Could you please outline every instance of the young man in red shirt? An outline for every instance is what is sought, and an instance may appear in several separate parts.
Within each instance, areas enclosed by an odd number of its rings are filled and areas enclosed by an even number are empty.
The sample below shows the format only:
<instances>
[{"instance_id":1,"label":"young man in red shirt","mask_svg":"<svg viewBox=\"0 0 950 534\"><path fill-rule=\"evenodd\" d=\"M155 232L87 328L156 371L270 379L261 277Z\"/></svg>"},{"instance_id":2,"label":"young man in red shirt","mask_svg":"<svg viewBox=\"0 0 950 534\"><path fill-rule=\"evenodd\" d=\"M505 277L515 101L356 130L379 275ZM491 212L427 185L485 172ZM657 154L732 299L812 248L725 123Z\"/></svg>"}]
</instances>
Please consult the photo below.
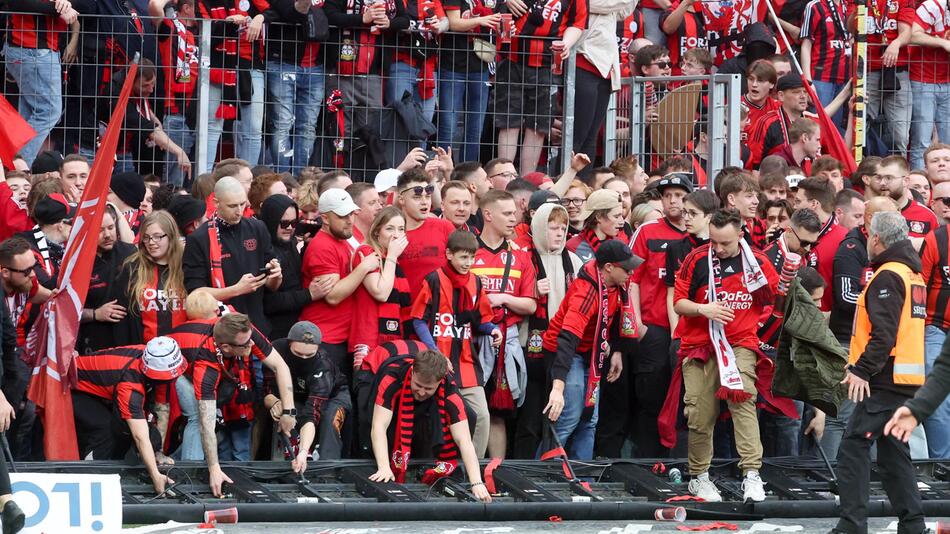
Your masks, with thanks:
<instances>
[{"instance_id":1,"label":"young man in red shirt","mask_svg":"<svg viewBox=\"0 0 950 534\"><path fill-rule=\"evenodd\" d=\"M380 260L377 254L369 254L356 266L351 265L353 251L348 240L353 236L354 219L357 206L343 189L330 188L319 197L319 209L323 223L320 230L309 243L303 258L301 270L303 286L308 287L313 279L332 282L332 287L326 296L307 305L301 313L300 320L309 321L317 325L322 333L322 349L333 363L351 377L353 361L348 361L347 343L354 314L354 300L352 296L362 283L365 276L379 267Z\"/></svg>"},{"instance_id":2,"label":"young man in red shirt","mask_svg":"<svg viewBox=\"0 0 950 534\"><path fill-rule=\"evenodd\" d=\"M663 457L668 451L660 446L656 420L666 395L671 371L668 356L671 340L670 322L664 304L667 291L665 282L668 246L686 237L683 198L694 190L688 175L673 173L659 180L657 189L661 193L664 217L640 226L634 236L631 248L633 254L644 259L644 264L633 273L629 287L632 306L638 322L639 348L628 366L628 382L634 387L637 404L635 442L642 457Z\"/></svg>"},{"instance_id":3,"label":"young man in red shirt","mask_svg":"<svg viewBox=\"0 0 950 534\"><path fill-rule=\"evenodd\" d=\"M745 131L747 138L751 137L753 129L760 119L767 114L778 109L780 104L771 94L777 83L777 74L771 62L765 59L756 61L746 70L746 82L747 92L742 98L742 102L749 108L748 125Z\"/></svg>"},{"instance_id":4,"label":"young man in red shirt","mask_svg":"<svg viewBox=\"0 0 950 534\"><path fill-rule=\"evenodd\" d=\"M818 157L821 147L820 129L818 123L808 118L802 117L794 121L788 129L788 144L784 145L775 153L786 161L790 167L799 167L808 175L811 168L811 163Z\"/></svg>"},{"instance_id":5,"label":"young man in red shirt","mask_svg":"<svg viewBox=\"0 0 950 534\"><path fill-rule=\"evenodd\" d=\"M721 210L713 215L709 226L710 242L696 249L687 256L677 275L674 288L674 309L680 316L682 375L686 393L684 398L689 430L689 489L692 494L711 502L719 502L722 497L707 473L713 456L713 432L722 400L727 401L735 429L735 444L740 456L739 468L744 472L744 499L759 502L765 499L763 484L758 472L761 466L762 450L756 408L756 368L759 339L757 335L758 320L766 305L771 304L779 277L765 255L752 249L743 239L742 218L735 210Z\"/></svg>"},{"instance_id":6,"label":"young man in red shirt","mask_svg":"<svg viewBox=\"0 0 950 534\"><path fill-rule=\"evenodd\" d=\"M767 243L766 233L767 229L766 223L757 216L760 189L758 183L750 173L744 171L726 176L717 181L719 195L724 209L735 209L743 219L742 229L744 239L751 245L760 250L764 249Z\"/></svg>"},{"instance_id":7,"label":"young man in red shirt","mask_svg":"<svg viewBox=\"0 0 950 534\"><path fill-rule=\"evenodd\" d=\"M946 107L950 102L950 96L945 89L950 80L950 41L947 37L947 33L950 29L947 0L925 0L917 7L912 26L910 41L917 46L910 47L911 55L909 62L909 74L913 102L912 106L911 137L908 157L912 168L922 168L925 162L923 156L926 148L931 142L933 131L936 127L938 140L945 143L950 142L950 113L945 112Z\"/></svg>"},{"instance_id":8,"label":"young man in red shirt","mask_svg":"<svg viewBox=\"0 0 950 534\"><path fill-rule=\"evenodd\" d=\"M401 209L405 217L406 225L406 234L409 244L399 259L408 282L411 294L417 294L426 275L446 265L445 251L449 236L456 228L450 221L434 217L429 217L432 205L432 198L436 186L430 183L430 178L422 168L415 168L405 172L400 176L396 186L397 194L395 205Z\"/></svg>"},{"instance_id":9,"label":"young man in red shirt","mask_svg":"<svg viewBox=\"0 0 950 534\"><path fill-rule=\"evenodd\" d=\"M847 230L838 224L834 216L834 205L835 193L832 184L827 180L812 177L801 181L795 194L794 209L809 209L817 215L821 224L821 229L808 257L808 265L816 269L825 281L825 287L833 287L833 269L835 253L847 234ZM822 299L820 309L826 312L830 311L833 303L833 292L827 290Z\"/></svg>"},{"instance_id":10,"label":"young man in red shirt","mask_svg":"<svg viewBox=\"0 0 950 534\"><path fill-rule=\"evenodd\" d=\"M909 237L915 248L919 249L925 236L937 228L938 224L936 217L930 209L915 200L906 184L909 171L906 160L900 156L888 156L882 160L878 175L872 179L878 180L878 186L881 193L888 196L895 201L901 213L907 221L909 229Z\"/></svg>"},{"instance_id":11,"label":"young man in red shirt","mask_svg":"<svg viewBox=\"0 0 950 534\"><path fill-rule=\"evenodd\" d=\"M511 242L517 222L515 200L507 191L492 190L487 193L480 204L484 222L482 232L478 238L479 248L476 253L472 273L481 279L494 313L492 321L502 329L503 343L497 355L483 342L479 352L485 375L490 375L487 386L490 397L501 394L512 396L510 409L506 403L488 403L492 413L488 449L489 455L494 458L505 457L507 442L505 420L523 400L527 378L526 372L514 373L515 367L525 370L523 349L520 344L518 326L524 318L533 314L537 307L535 284L536 272L530 256ZM502 389L502 384L506 384L508 393L495 390ZM490 369L485 365L493 363Z\"/></svg>"},{"instance_id":12,"label":"young man in red shirt","mask_svg":"<svg viewBox=\"0 0 950 534\"><path fill-rule=\"evenodd\" d=\"M800 32L801 46L801 60L804 78L809 81L813 81L814 88L821 105L827 106L831 102L850 80L853 42L851 33L848 28L848 2L844 0L813 0L806 6ZM837 126L842 124L843 112L840 108L831 119Z\"/></svg>"}]
</instances>

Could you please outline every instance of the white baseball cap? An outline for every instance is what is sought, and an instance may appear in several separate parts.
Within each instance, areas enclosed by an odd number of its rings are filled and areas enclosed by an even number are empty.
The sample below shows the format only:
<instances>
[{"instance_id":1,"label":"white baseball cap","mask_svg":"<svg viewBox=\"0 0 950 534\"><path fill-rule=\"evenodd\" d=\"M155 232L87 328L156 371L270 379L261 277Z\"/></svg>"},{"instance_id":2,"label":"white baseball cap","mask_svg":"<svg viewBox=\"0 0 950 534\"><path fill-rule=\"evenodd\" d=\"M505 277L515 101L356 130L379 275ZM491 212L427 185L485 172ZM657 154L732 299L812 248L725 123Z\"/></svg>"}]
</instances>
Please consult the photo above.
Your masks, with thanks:
<instances>
[{"instance_id":1,"label":"white baseball cap","mask_svg":"<svg viewBox=\"0 0 950 534\"><path fill-rule=\"evenodd\" d=\"M149 379L166 381L174 379L183 374L187 370L188 362L183 357L178 344L173 338L161 336L154 338L148 342L143 353L143 372Z\"/></svg>"},{"instance_id":2,"label":"white baseball cap","mask_svg":"<svg viewBox=\"0 0 950 534\"><path fill-rule=\"evenodd\" d=\"M804 175L798 174L791 174L786 177L786 180L790 189L794 189L798 187L799 183L806 178Z\"/></svg>"},{"instance_id":3,"label":"white baseball cap","mask_svg":"<svg viewBox=\"0 0 950 534\"><path fill-rule=\"evenodd\" d=\"M345 190L338 188L330 188L320 195L318 205L318 209L320 213L333 213L339 216L344 217L360 209L353 201L351 197Z\"/></svg>"},{"instance_id":4,"label":"white baseball cap","mask_svg":"<svg viewBox=\"0 0 950 534\"><path fill-rule=\"evenodd\" d=\"M379 171L374 180L374 187L378 192L382 193L392 188L396 187L398 180L402 173L402 171L392 168Z\"/></svg>"}]
</instances>

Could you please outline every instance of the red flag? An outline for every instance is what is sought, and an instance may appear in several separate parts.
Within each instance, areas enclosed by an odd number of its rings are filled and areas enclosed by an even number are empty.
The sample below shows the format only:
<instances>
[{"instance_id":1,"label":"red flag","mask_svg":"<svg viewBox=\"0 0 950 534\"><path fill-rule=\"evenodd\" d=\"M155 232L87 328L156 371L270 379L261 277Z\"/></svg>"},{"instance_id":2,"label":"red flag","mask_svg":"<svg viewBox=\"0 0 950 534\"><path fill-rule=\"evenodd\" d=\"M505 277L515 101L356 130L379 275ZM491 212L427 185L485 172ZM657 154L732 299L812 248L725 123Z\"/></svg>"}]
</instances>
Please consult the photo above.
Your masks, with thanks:
<instances>
[{"instance_id":1,"label":"red flag","mask_svg":"<svg viewBox=\"0 0 950 534\"><path fill-rule=\"evenodd\" d=\"M24 120L3 95L0 95L0 122L3 126L0 130L0 162L8 168L12 168L12 163L16 154L23 146L37 135L33 128Z\"/></svg>"},{"instance_id":2,"label":"red flag","mask_svg":"<svg viewBox=\"0 0 950 534\"><path fill-rule=\"evenodd\" d=\"M849 176L857 170L857 165L852 152L845 143L838 129L833 123L825 111L812 86L811 82L805 80L805 87L812 102L815 106L818 117L817 121L820 127L822 145L824 149L827 149L827 154L838 160L845 168L845 174Z\"/></svg>"},{"instance_id":3,"label":"red flag","mask_svg":"<svg viewBox=\"0 0 950 534\"><path fill-rule=\"evenodd\" d=\"M27 339L26 353L28 362L34 367L28 397L35 403L44 423L44 450L47 460L79 460L70 389L76 382L76 372L73 361L81 311L88 291L102 218L105 207L119 137L138 64L132 64L92 167L66 247L58 279L58 294L43 305L42 312Z\"/></svg>"}]
</instances>

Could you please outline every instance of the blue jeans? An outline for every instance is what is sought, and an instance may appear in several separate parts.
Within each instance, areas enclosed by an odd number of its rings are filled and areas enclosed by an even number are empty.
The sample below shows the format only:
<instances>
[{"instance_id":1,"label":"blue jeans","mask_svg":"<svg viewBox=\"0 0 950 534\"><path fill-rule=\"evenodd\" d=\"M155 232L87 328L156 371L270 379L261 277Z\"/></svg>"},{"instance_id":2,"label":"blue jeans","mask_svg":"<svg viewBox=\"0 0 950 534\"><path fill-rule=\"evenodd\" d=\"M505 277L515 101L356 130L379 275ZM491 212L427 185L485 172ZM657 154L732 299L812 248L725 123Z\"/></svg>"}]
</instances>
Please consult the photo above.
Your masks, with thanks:
<instances>
[{"instance_id":1,"label":"blue jeans","mask_svg":"<svg viewBox=\"0 0 950 534\"><path fill-rule=\"evenodd\" d=\"M252 423L248 421L235 421L226 424L224 429L217 433L218 439L218 451L219 461L250 461L250 447L252 428Z\"/></svg>"},{"instance_id":2,"label":"blue jeans","mask_svg":"<svg viewBox=\"0 0 950 534\"><path fill-rule=\"evenodd\" d=\"M950 143L950 84L935 84L911 81L913 108L911 124L911 138L909 154L911 168L924 168L923 155L926 149L931 143L934 127L936 127L939 142Z\"/></svg>"},{"instance_id":3,"label":"blue jeans","mask_svg":"<svg viewBox=\"0 0 950 534\"><path fill-rule=\"evenodd\" d=\"M927 436L927 440L930 458L939 459L950 458L950 401L945 400L924 424ZM946 338L946 333L934 326L928 325L925 331L925 354L926 372L929 377L935 361L940 353Z\"/></svg>"},{"instance_id":4,"label":"blue jeans","mask_svg":"<svg viewBox=\"0 0 950 534\"><path fill-rule=\"evenodd\" d=\"M268 88L273 108L273 121L274 131L271 139L270 150L275 170L279 172L289 172L296 174L307 165L316 140L316 128L325 87L324 70L322 66L311 67L307 68L278 62L269 62L267 74Z\"/></svg>"},{"instance_id":5,"label":"blue jeans","mask_svg":"<svg viewBox=\"0 0 950 534\"><path fill-rule=\"evenodd\" d=\"M849 82L838 83L819 81L813 81L816 94L822 106L827 106ZM845 106L841 106L838 110L831 118L833 123L838 126L839 130L843 133L842 125L844 118L844 110Z\"/></svg>"},{"instance_id":6,"label":"blue jeans","mask_svg":"<svg viewBox=\"0 0 950 534\"><path fill-rule=\"evenodd\" d=\"M185 117L180 114L168 114L163 123L163 127L170 139L190 155L195 141L195 133L187 124ZM165 183L169 183L179 187L183 185L184 179L184 174L178 164L178 158L169 153L166 153L165 172Z\"/></svg>"},{"instance_id":7,"label":"blue jeans","mask_svg":"<svg viewBox=\"0 0 950 534\"><path fill-rule=\"evenodd\" d=\"M768 457L791 456L800 456L799 438L802 428L802 415L804 406L803 401L794 401L799 416L797 420L782 414L769 413L763 410L759 411L761 437L764 450L764 456Z\"/></svg>"},{"instance_id":8,"label":"blue jeans","mask_svg":"<svg viewBox=\"0 0 950 534\"><path fill-rule=\"evenodd\" d=\"M200 437L200 423L198 413L198 402L196 398L194 387L190 379L185 376L180 376L175 383L175 387L182 416L188 418L184 430L182 442L179 451L181 460L193 460L204 461L204 454Z\"/></svg>"},{"instance_id":9,"label":"blue jeans","mask_svg":"<svg viewBox=\"0 0 950 534\"><path fill-rule=\"evenodd\" d=\"M237 157L246 161L252 166L257 165L260 159L263 133L265 77L264 71L251 69L250 74L253 88L253 92L250 103L241 106L239 120L234 121L234 131L235 153ZM223 131L224 119L217 117L217 111L222 99L222 86L211 84L209 91L208 159L207 166L202 172L211 172L216 161L217 147Z\"/></svg>"},{"instance_id":10,"label":"blue jeans","mask_svg":"<svg viewBox=\"0 0 950 534\"><path fill-rule=\"evenodd\" d=\"M566 451L571 459L584 460L591 460L593 456L595 432L598 419L598 406L594 406L593 415L588 421L581 420L584 409L589 368L585 362L585 358L579 355L575 355L565 381L564 394L564 408L555 426L559 440L565 447Z\"/></svg>"},{"instance_id":11,"label":"blue jeans","mask_svg":"<svg viewBox=\"0 0 950 534\"><path fill-rule=\"evenodd\" d=\"M46 49L25 49L8 44L4 46L5 65L7 70L16 81L19 89L18 113L32 126L37 135L21 149L20 153L28 164L32 163L52 130L59 121L62 114L62 71L59 53Z\"/></svg>"},{"instance_id":12,"label":"blue jeans","mask_svg":"<svg viewBox=\"0 0 950 534\"><path fill-rule=\"evenodd\" d=\"M436 104L436 96L423 100L418 90L418 78L421 70L402 62L393 62L389 68L389 77L385 80L384 97L384 104L389 107L393 102L401 100L404 92L410 92L413 96L414 100L421 105L424 117L429 121L433 120Z\"/></svg>"},{"instance_id":13,"label":"blue jeans","mask_svg":"<svg viewBox=\"0 0 950 534\"><path fill-rule=\"evenodd\" d=\"M480 143L489 94L489 73L487 69L477 72L459 73L444 69L439 72L438 94L439 108L438 144L442 148L452 147L457 161L480 161ZM458 138L456 131L460 114L464 125L464 136L460 145L456 142Z\"/></svg>"}]
</instances>

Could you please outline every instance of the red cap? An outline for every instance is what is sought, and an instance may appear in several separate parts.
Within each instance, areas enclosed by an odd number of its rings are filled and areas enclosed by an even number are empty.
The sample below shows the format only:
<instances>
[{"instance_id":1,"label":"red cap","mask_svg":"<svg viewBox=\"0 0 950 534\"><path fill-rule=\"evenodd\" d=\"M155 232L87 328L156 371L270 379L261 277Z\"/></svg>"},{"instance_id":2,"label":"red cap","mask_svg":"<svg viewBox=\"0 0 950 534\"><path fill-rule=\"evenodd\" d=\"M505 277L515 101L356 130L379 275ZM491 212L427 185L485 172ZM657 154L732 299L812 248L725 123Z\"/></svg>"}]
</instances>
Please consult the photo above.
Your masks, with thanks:
<instances>
[{"instance_id":1,"label":"red cap","mask_svg":"<svg viewBox=\"0 0 950 534\"><path fill-rule=\"evenodd\" d=\"M527 181L537 187L542 187L540 186L546 183L553 183L553 180L542 172L535 171L524 176L523 179Z\"/></svg>"}]
</instances>

